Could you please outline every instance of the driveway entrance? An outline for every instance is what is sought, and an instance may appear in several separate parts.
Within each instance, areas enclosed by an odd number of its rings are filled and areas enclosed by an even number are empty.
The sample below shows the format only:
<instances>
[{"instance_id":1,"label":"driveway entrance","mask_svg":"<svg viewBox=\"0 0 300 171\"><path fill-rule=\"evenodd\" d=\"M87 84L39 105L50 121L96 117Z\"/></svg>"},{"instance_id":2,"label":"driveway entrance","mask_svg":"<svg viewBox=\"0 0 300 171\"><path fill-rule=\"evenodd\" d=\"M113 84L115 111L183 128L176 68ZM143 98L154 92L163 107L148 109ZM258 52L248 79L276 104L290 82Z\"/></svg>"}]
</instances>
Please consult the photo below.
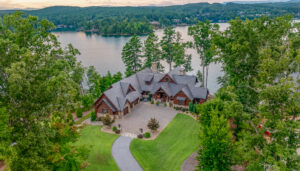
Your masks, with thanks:
<instances>
[{"instance_id":1,"label":"driveway entrance","mask_svg":"<svg viewBox=\"0 0 300 171\"><path fill-rule=\"evenodd\" d=\"M117 119L116 122L112 125L116 126L119 124L121 125L122 133L126 132L127 133L131 133L136 135L140 134L140 128L142 128L144 133L145 132L149 131L147 127L148 121L152 118L156 118L159 122L160 126L159 130L161 130L165 128L172 119L176 116L177 112L173 109L166 107L164 107L161 105L157 107L157 106L148 102L141 102L132 108L130 113L125 116L121 119Z\"/></svg>"}]
</instances>

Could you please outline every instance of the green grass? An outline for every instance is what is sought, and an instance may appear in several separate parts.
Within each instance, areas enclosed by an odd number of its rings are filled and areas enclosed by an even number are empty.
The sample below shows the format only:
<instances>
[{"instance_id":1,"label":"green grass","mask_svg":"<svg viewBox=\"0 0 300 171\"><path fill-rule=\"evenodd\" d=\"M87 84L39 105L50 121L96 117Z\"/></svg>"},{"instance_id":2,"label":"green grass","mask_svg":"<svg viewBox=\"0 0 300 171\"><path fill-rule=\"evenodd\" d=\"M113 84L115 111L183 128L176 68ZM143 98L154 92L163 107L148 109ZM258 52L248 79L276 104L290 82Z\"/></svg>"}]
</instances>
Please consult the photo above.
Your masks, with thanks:
<instances>
[{"instance_id":1,"label":"green grass","mask_svg":"<svg viewBox=\"0 0 300 171\"><path fill-rule=\"evenodd\" d=\"M131 142L130 149L134 156L143 168L144 170L167 171L173 171L180 170L181 165L184 161L187 158L194 152L198 149L199 145L199 126L198 122L189 116L181 114L178 114L155 140L151 140L149 141L136 139Z\"/></svg>"},{"instance_id":2,"label":"green grass","mask_svg":"<svg viewBox=\"0 0 300 171\"><path fill-rule=\"evenodd\" d=\"M105 133L100 131L101 127L102 126L88 126L81 130L81 136L77 142L76 141L76 145L85 145L92 148L89 149L91 150L88 158L89 166L84 169L86 171L118 171L119 169L114 160L111 154L111 148L113 143L119 135L108 134L110 133Z\"/></svg>"}]
</instances>

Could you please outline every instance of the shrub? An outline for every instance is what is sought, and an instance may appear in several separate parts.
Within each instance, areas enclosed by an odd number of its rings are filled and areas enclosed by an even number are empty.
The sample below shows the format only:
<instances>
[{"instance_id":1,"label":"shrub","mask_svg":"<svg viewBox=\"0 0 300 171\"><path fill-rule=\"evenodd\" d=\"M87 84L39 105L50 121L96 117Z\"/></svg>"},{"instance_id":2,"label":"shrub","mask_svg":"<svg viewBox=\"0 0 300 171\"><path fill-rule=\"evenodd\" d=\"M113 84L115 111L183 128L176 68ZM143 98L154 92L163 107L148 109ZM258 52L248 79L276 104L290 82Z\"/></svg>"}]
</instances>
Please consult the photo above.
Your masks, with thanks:
<instances>
[{"instance_id":1,"label":"shrub","mask_svg":"<svg viewBox=\"0 0 300 171\"><path fill-rule=\"evenodd\" d=\"M67 121L72 123L73 124L74 123L74 119L72 113L70 111L67 116Z\"/></svg>"},{"instance_id":2,"label":"shrub","mask_svg":"<svg viewBox=\"0 0 300 171\"><path fill-rule=\"evenodd\" d=\"M91 121L96 121L96 113L97 112L93 111L91 113Z\"/></svg>"},{"instance_id":3,"label":"shrub","mask_svg":"<svg viewBox=\"0 0 300 171\"><path fill-rule=\"evenodd\" d=\"M148 132L147 131L144 135L145 138L150 138L151 134Z\"/></svg>"},{"instance_id":4,"label":"shrub","mask_svg":"<svg viewBox=\"0 0 300 171\"><path fill-rule=\"evenodd\" d=\"M189 111L192 112L193 110L193 105L194 107L193 101L190 101L189 104Z\"/></svg>"},{"instance_id":5,"label":"shrub","mask_svg":"<svg viewBox=\"0 0 300 171\"><path fill-rule=\"evenodd\" d=\"M118 129L114 132L117 134L120 134L121 131Z\"/></svg>"},{"instance_id":6,"label":"shrub","mask_svg":"<svg viewBox=\"0 0 300 171\"><path fill-rule=\"evenodd\" d=\"M94 101L94 99L92 95L93 94L86 94L81 96L81 100L83 107L84 111L85 111L89 110L92 105Z\"/></svg>"},{"instance_id":7,"label":"shrub","mask_svg":"<svg viewBox=\"0 0 300 171\"><path fill-rule=\"evenodd\" d=\"M154 104L154 101L152 99L150 103L153 104Z\"/></svg>"},{"instance_id":8,"label":"shrub","mask_svg":"<svg viewBox=\"0 0 300 171\"><path fill-rule=\"evenodd\" d=\"M152 95L150 94L148 94L148 101L150 101L151 100L152 102Z\"/></svg>"},{"instance_id":9,"label":"shrub","mask_svg":"<svg viewBox=\"0 0 300 171\"><path fill-rule=\"evenodd\" d=\"M115 125L112 130L115 132L117 131L117 127Z\"/></svg>"},{"instance_id":10,"label":"shrub","mask_svg":"<svg viewBox=\"0 0 300 171\"><path fill-rule=\"evenodd\" d=\"M81 118L83 114L81 107L80 109L79 107L76 111L76 116L79 118Z\"/></svg>"},{"instance_id":11,"label":"shrub","mask_svg":"<svg viewBox=\"0 0 300 171\"><path fill-rule=\"evenodd\" d=\"M113 121L109 115L108 113L107 115L104 115L106 116L101 118L101 119L103 123L105 126L109 126L110 127L113 122Z\"/></svg>"},{"instance_id":12,"label":"shrub","mask_svg":"<svg viewBox=\"0 0 300 171\"><path fill-rule=\"evenodd\" d=\"M147 125L150 130L155 131L160 127L159 124L159 123L155 118L151 118L149 122L148 121L148 125Z\"/></svg>"},{"instance_id":13,"label":"shrub","mask_svg":"<svg viewBox=\"0 0 300 171\"><path fill-rule=\"evenodd\" d=\"M168 106L166 105L168 104L164 103L164 107Z\"/></svg>"},{"instance_id":14,"label":"shrub","mask_svg":"<svg viewBox=\"0 0 300 171\"><path fill-rule=\"evenodd\" d=\"M137 137L140 139L144 138L143 137L143 134L139 134Z\"/></svg>"}]
</instances>

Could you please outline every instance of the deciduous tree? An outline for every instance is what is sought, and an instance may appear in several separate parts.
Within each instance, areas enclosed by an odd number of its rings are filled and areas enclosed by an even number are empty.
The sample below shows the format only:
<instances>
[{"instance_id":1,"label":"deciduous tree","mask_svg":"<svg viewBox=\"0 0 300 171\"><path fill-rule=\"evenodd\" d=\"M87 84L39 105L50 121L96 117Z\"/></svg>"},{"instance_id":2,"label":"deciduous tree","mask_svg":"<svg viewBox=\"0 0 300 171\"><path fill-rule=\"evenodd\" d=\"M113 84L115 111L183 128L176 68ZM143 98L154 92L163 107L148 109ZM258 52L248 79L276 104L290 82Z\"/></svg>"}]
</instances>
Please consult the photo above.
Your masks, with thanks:
<instances>
[{"instance_id":1,"label":"deciduous tree","mask_svg":"<svg viewBox=\"0 0 300 171\"><path fill-rule=\"evenodd\" d=\"M0 107L5 106L9 121L9 135L12 146L5 148L5 155L6 163L11 170L51 170L59 168L60 164L65 163L64 165L78 169L82 162L80 158L80 154L71 161L65 158L73 153L77 153L79 149L75 147L65 146L75 141L64 134L56 138L56 136L60 132L51 124L55 112L60 111L57 115L61 118L78 103L80 91L81 73L81 65L77 62L75 56L79 52L70 45L66 49L62 49L55 36L49 32L54 28L54 24L46 20L38 20L38 18L33 16L23 17L21 12L4 16L0 26ZM59 153L64 153L59 160L54 161L51 157ZM60 119L58 123L64 123L64 119ZM63 148L64 152L56 150ZM74 130L74 135L78 133Z\"/></svg>"},{"instance_id":2,"label":"deciduous tree","mask_svg":"<svg viewBox=\"0 0 300 171\"><path fill-rule=\"evenodd\" d=\"M216 54L214 49L212 40L215 33L216 32L218 31L219 27L217 24L211 24L209 20L204 21L206 22L200 22L194 26L190 26L187 33L193 37L193 46L196 50L201 60L202 72L202 77L203 75L201 82L202 82L202 86L207 88L208 71L209 65L213 62L213 58Z\"/></svg>"}]
</instances>

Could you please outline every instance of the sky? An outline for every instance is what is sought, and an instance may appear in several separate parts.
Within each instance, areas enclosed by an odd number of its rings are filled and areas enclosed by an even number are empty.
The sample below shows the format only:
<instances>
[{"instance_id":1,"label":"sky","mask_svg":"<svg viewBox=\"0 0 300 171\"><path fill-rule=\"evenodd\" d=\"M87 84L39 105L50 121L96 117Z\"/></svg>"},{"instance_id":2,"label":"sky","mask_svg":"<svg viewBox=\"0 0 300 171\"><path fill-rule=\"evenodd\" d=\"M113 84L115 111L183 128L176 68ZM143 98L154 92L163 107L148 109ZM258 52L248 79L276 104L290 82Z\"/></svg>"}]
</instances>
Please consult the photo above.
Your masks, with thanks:
<instances>
[{"instance_id":1,"label":"sky","mask_svg":"<svg viewBox=\"0 0 300 171\"><path fill-rule=\"evenodd\" d=\"M219 3L231 1L260 1L258 0L0 0L0 9L11 9L22 8L20 9L29 8L42 8L52 6L64 5L65 6L79 6L83 7L88 6L139 6L156 5L163 6L167 5L184 4L191 3L208 2L210 3L219 2ZM263 0L266 1L274 1L272 0Z\"/></svg>"}]
</instances>

